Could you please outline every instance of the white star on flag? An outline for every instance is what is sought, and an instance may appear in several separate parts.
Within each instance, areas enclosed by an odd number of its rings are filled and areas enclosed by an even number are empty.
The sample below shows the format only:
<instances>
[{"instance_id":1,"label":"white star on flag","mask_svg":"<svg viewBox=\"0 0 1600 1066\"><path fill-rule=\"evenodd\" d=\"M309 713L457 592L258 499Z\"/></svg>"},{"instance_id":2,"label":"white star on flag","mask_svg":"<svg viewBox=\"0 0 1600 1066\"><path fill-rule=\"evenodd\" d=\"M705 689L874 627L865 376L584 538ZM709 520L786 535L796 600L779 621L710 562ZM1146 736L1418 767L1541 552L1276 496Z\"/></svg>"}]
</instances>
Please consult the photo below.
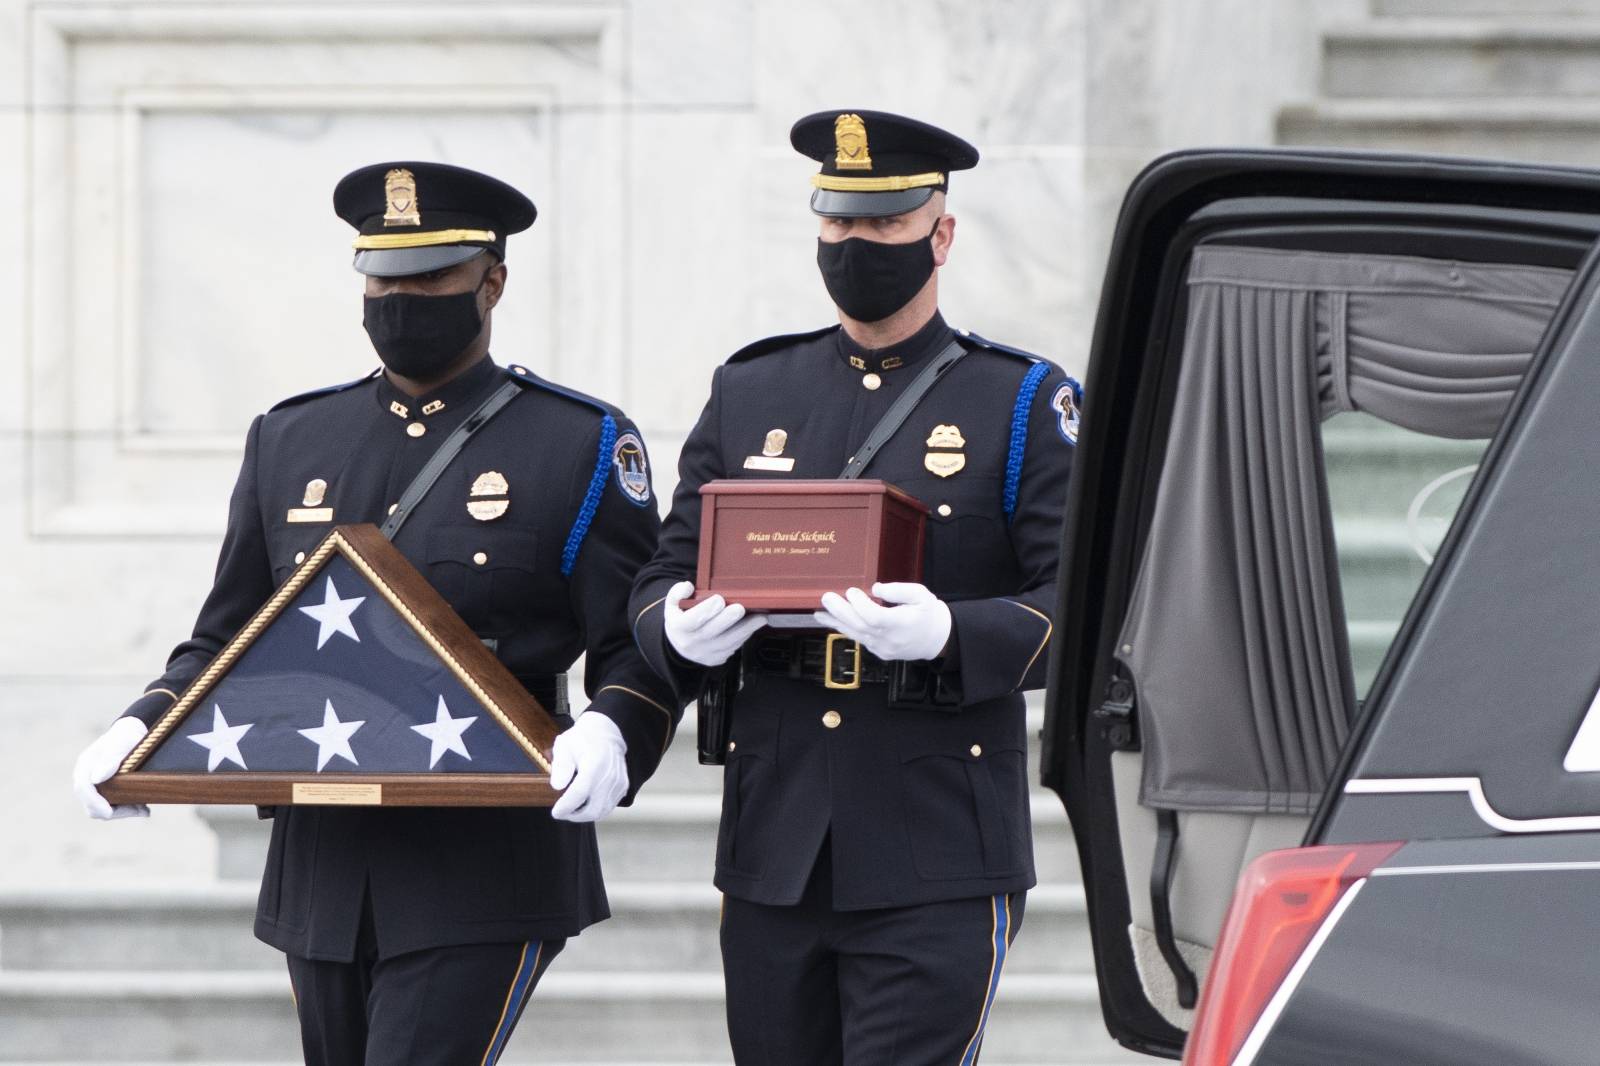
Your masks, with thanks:
<instances>
[{"instance_id":1,"label":"white star on flag","mask_svg":"<svg viewBox=\"0 0 1600 1066\"><path fill-rule=\"evenodd\" d=\"M252 723L234 726L229 725L219 705L214 704L213 726L210 732L190 735L189 739L208 750L208 772L215 771L223 761L235 762L241 769L247 769L238 745L243 735L252 728Z\"/></svg>"},{"instance_id":2,"label":"white star on flag","mask_svg":"<svg viewBox=\"0 0 1600 1066\"><path fill-rule=\"evenodd\" d=\"M415 725L410 728L432 741L429 769L434 769L442 755L451 750L471 761L471 757L462 739L465 729L476 721L476 716L452 718L441 694L438 699L435 722L429 724Z\"/></svg>"},{"instance_id":3,"label":"white star on flag","mask_svg":"<svg viewBox=\"0 0 1600 1066\"><path fill-rule=\"evenodd\" d=\"M324 723L319 727L300 729L299 733L318 746L317 772L321 772L332 758L336 756L346 759L353 765L359 765L350 744L351 735L365 724L365 720L339 721L330 700L325 700Z\"/></svg>"},{"instance_id":4,"label":"white star on flag","mask_svg":"<svg viewBox=\"0 0 1600 1066\"><path fill-rule=\"evenodd\" d=\"M330 575L326 580L324 603L318 605L299 607L300 611L310 616L320 624L317 647L319 651L335 633L342 633L358 643L360 639L351 622L351 614L364 601L365 597L341 599Z\"/></svg>"}]
</instances>

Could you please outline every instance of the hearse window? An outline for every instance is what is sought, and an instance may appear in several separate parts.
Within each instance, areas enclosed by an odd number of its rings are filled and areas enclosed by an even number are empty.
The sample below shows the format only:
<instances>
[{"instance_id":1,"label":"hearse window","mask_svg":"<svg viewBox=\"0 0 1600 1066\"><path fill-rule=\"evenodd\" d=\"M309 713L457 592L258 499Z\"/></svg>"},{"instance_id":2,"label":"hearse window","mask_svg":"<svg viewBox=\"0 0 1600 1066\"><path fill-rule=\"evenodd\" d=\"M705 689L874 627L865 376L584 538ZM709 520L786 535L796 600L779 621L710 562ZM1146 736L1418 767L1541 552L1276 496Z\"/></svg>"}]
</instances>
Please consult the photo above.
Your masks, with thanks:
<instances>
[{"instance_id":1,"label":"hearse window","mask_svg":"<svg viewBox=\"0 0 1600 1066\"><path fill-rule=\"evenodd\" d=\"M1358 410L1333 414L1321 426L1327 482L1357 698L1364 698L1467 490L1489 438L1454 439L1405 429Z\"/></svg>"},{"instance_id":2,"label":"hearse window","mask_svg":"<svg viewBox=\"0 0 1600 1066\"><path fill-rule=\"evenodd\" d=\"M1190 262L1178 392L1148 533L1118 645L1120 668L1134 685L1141 750L1113 753L1112 763L1135 958L1148 998L1171 1022L1185 1027L1238 872L1256 853L1297 843L1337 763L1357 706L1416 590L1489 437L1493 435L1572 274L1567 269L1370 254L1214 245L1197 248Z\"/></svg>"},{"instance_id":3,"label":"hearse window","mask_svg":"<svg viewBox=\"0 0 1600 1066\"><path fill-rule=\"evenodd\" d=\"M1179 393L1149 536L1118 651L1135 684L1146 756L1141 797L1144 804L1182 809L1309 813L1318 801L1347 734L1356 699L1343 591L1324 465L1323 418L1358 410L1418 434L1472 440L1492 435L1570 278L1568 270L1387 256L1203 246L1192 257Z\"/></svg>"}]
</instances>

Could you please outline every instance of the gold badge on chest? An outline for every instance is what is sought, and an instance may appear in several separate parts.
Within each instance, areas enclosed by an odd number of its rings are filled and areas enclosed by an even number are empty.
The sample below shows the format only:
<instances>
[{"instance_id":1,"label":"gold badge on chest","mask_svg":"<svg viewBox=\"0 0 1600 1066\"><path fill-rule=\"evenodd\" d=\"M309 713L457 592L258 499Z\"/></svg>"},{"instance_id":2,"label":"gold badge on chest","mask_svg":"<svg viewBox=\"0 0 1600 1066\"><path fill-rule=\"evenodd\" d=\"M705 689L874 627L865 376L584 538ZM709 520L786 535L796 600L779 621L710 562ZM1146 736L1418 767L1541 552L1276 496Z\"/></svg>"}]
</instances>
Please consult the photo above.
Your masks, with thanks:
<instances>
[{"instance_id":1,"label":"gold badge on chest","mask_svg":"<svg viewBox=\"0 0 1600 1066\"><path fill-rule=\"evenodd\" d=\"M326 479L314 478L307 482L302 499L302 506L288 509L285 520L290 523L320 523L331 522L333 518L333 511L331 507L323 506L328 486Z\"/></svg>"},{"instance_id":2,"label":"gold badge on chest","mask_svg":"<svg viewBox=\"0 0 1600 1066\"><path fill-rule=\"evenodd\" d=\"M941 424L935 426L926 442L929 451L925 454L924 463L926 469L939 477L950 477L964 468L966 459L963 450L965 443L958 426Z\"/></svg>"},{"instance_id":3,"label":"gold badge on chest","mask_svg":"<svg viewBox=\"0 0 1600 1066\"><path fill-rule=\"evenodd\" d=\"M480 521L492 521L504 515L509 507L509 484L501 473L492 470L479 474L471 486L467 508L471 516Z\"/></svg>"},{"instance_id":4,"label":"gold badge on chest","mask_svg":"<svg viewBox=\"0 0 1600 1066\"><path fill-rule=\"evenodd\" d=\"M774 428L766 434L761 455L751 455L746 457L743 464L744 469L778 472L789 472L793 470L796 460L791 456L782 456L788 440L787 431L781 428Z\"/></svg>"}]
</instances>

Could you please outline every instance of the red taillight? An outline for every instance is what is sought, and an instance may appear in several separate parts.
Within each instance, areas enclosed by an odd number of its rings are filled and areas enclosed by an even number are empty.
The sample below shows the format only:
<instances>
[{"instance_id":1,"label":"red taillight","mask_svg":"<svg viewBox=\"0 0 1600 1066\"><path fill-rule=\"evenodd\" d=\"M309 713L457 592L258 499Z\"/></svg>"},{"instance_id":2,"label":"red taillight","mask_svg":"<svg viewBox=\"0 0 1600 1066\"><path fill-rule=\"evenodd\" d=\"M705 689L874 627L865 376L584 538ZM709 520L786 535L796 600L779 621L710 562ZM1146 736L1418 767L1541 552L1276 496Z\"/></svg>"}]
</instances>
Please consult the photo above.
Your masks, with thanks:
<instances>
[{"instance_id":1,"label":"red taillight","mask_svg":"<svg viewBox=\"0 0 1600 1066\"><path fill-rule=\"evenodd\" d=\"M1302 848L1265 853L1250 864L1241 875L1198 1006L1183 1060L1184 1066L1230 1066L1274 994L1343 894L1400 848L1399 842Z\"/></svg>"}]
</instances>

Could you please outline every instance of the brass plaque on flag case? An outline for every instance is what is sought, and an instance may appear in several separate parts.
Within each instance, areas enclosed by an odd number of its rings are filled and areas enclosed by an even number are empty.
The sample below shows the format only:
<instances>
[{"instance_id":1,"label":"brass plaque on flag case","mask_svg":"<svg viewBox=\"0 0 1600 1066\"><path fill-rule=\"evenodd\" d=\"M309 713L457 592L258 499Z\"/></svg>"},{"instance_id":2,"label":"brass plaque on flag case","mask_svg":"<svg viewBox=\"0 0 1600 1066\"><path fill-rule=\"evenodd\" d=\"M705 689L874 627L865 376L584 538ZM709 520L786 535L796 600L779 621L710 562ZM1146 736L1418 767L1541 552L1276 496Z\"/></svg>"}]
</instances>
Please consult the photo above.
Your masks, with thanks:
<instances>
[{"instance_id":1,"label":"brass plaque on flag case","mask_svg":"<svg viewBox=\"0 0 1600 1066\"><path fill-rule=\"evenodd\" d=\"M319 805L382 805L382 784L341 784L317 782L297 782L292 787L292 800L294 804Z\"/></svg>"},{"instance_id":2,"label":"brass plaque on flag case","mask_svg":"<svg viewBox=\"0 0 1600 1066\"><path fill-rule=\"evenodd\" d=\"M337 526L177 699L100 791L112 803L234 803L259 805L550 806L559 795L549 784L550 751L558 730L554 720L427 581L373 525Z\"/></svg>"}]
</instances>

